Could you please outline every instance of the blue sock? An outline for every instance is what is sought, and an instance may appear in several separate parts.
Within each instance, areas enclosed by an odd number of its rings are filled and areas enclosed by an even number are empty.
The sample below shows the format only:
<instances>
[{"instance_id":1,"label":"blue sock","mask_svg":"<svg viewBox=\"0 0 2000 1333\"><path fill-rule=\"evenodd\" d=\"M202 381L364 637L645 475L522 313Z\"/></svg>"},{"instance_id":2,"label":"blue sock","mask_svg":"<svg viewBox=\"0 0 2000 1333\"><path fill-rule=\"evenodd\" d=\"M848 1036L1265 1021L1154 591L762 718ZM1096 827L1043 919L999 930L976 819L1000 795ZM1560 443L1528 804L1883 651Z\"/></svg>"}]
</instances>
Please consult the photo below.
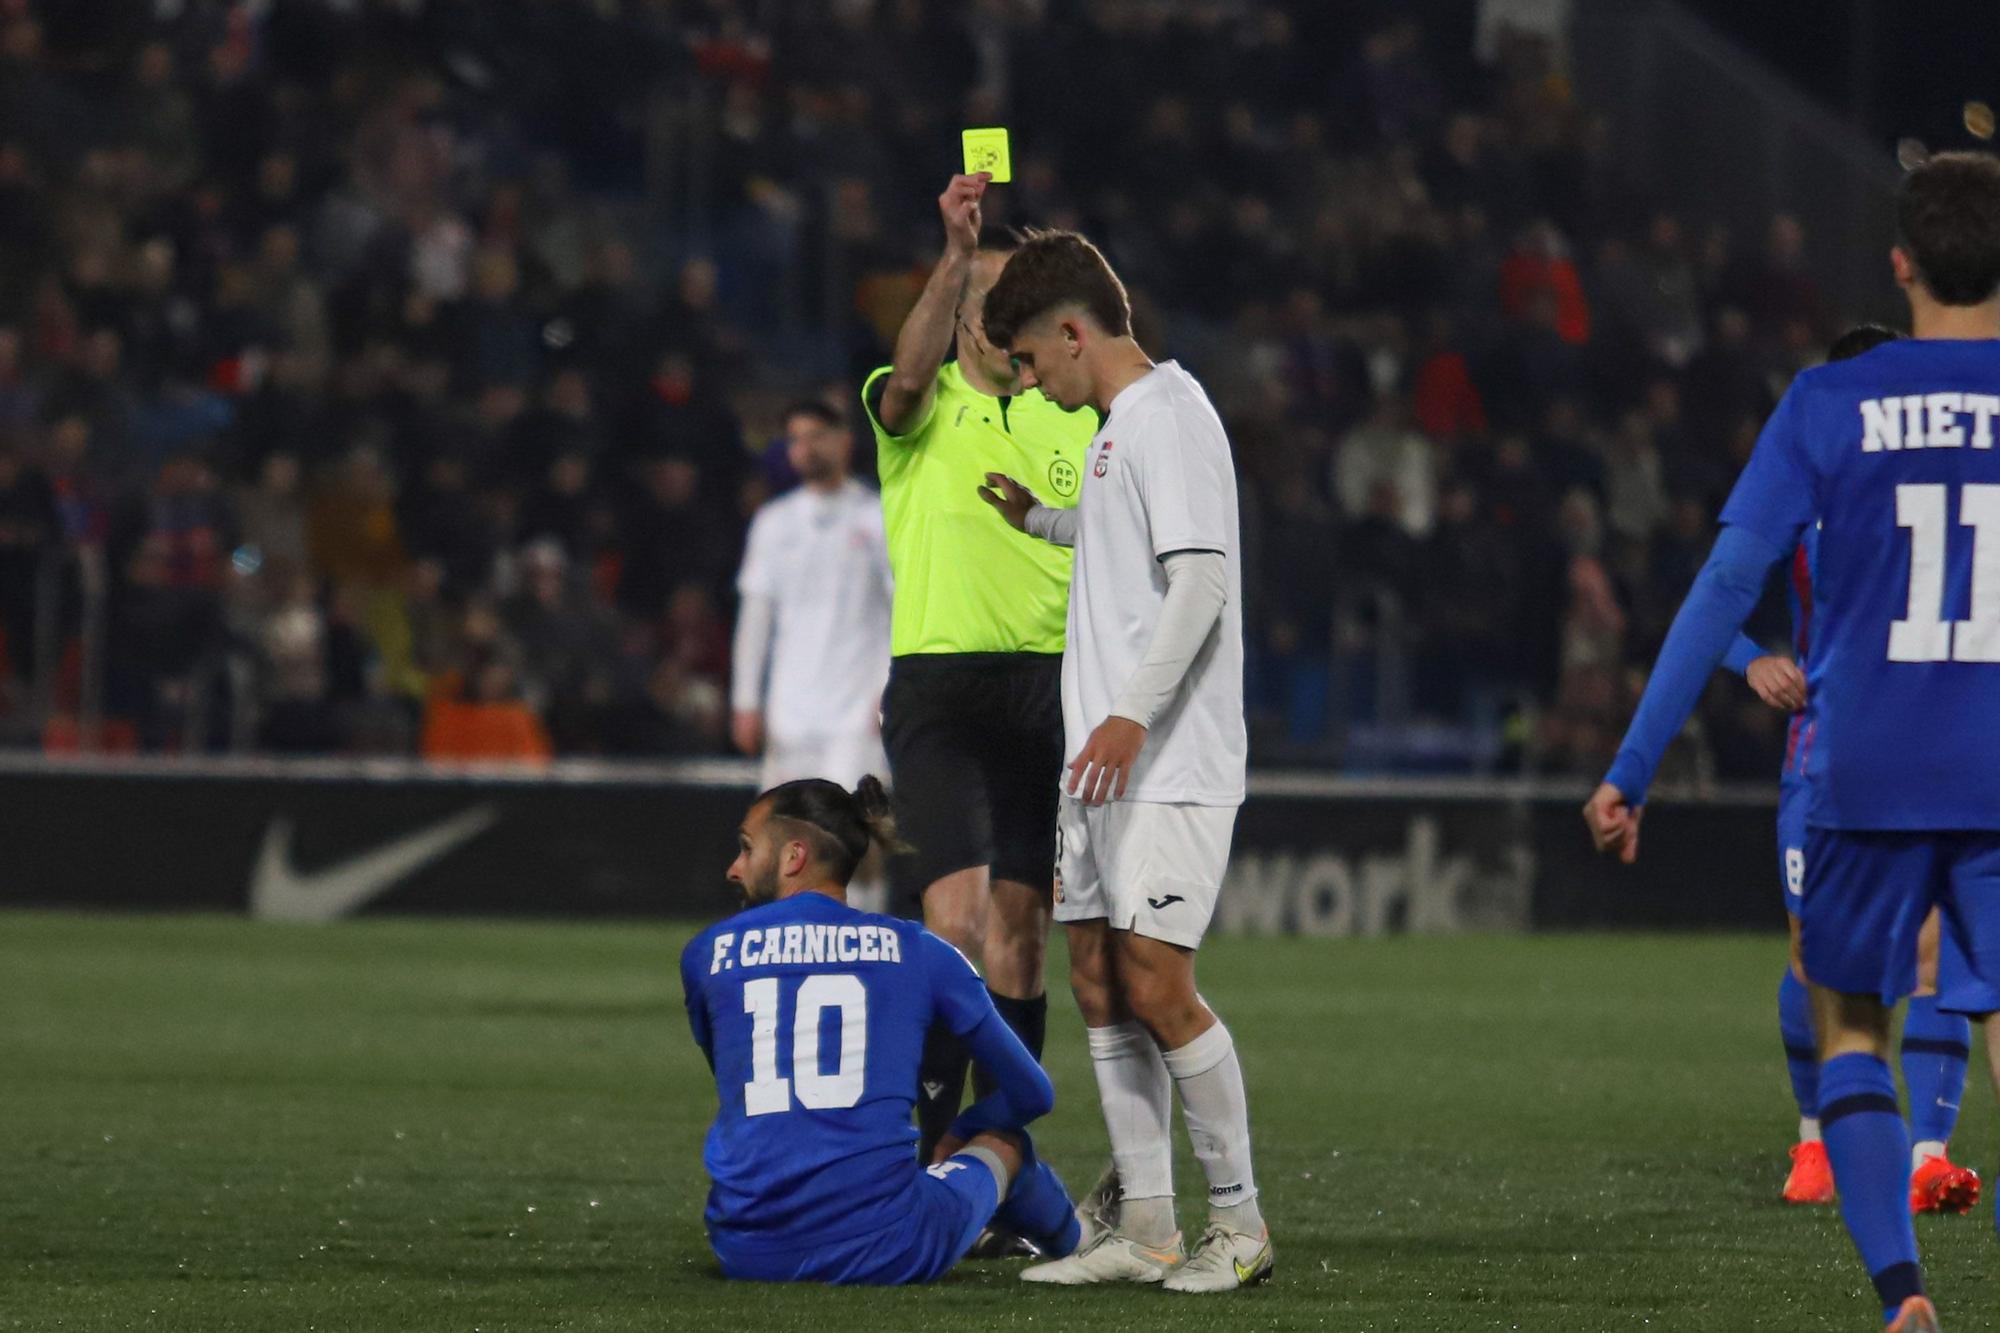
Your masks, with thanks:
<instances>
[{"instance_id":1,"label":"blue sock","mask_svg":"<svg viewBox=\"0 0 2000 1333\"><path fill-rule=\"evenodd\" d=\"M1780 1032L1793 1091L1801 1119L1817 1116L1819 1074L1820 1070L1811 1018L1809 990L1788 965L1784 970L1778 993L1778 1005Z\"/></svg>"},{"instance_id":2,"label":"blue sock","mask_svg":"<svg viewBox=\"0 0 2000 1333\"><path fill-rule=\"evenodd\" d=\"M1901 1045L1901 1066L1908 1099L1910 1134L1913 1142L1948 1142L1954 1132L1967 1077L1971 1023L1964 1015L1940 1013L1936 996L1917 996L1908 1002Z\"/></svg>"},{"instance_id":3,"label":"blue sock","mask_svg":"<svg viewBox=\"0 0 2000 1333\"><path fill-rule=\"evenodd\" d=\"M1024 1161L994 1219L999 1226L1026 1239L1051 1257L1063 1257L1073 1252L1081 1240L1081 1227L1071 1199L1056 1173L1036 1158L1031 1144L1023 1132Z\"/></svg>"},{"instance_id":4,"label":"blue sock","mask_svg":"<svg viewBox=\"0 0 2000 1333\"><path fill-rule=\"evenodd\" d=\"M1819 1120L1834 1174L1843 1219L1876 1288L1887 1318L1892 1318L1905 1300L1924 1291L1908 1197L1910 1141L1897 1101L1895 1081L1886 1062L1872 1055L1847 1053L1822 1063L1819 1082Z\"/></svg>"}]
</instances>

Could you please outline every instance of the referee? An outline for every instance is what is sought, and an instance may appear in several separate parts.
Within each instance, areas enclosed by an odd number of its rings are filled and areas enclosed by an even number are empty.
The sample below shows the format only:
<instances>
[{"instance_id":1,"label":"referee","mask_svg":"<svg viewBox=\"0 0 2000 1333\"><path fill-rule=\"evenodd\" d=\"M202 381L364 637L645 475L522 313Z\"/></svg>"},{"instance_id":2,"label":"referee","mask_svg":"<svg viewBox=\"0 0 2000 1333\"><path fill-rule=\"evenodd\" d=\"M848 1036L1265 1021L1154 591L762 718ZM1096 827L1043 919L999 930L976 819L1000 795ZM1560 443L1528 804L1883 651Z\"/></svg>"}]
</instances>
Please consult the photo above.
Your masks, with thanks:
<instances>
[{"instance_id":1,"label":"referee","mask_svg":"<svg viewBox=\"0 0 2000 1333\"><path fill-rule=\"evenodd\" d=\"M1076 504L1088 445L1098 423L1093 412L1065 412L1040 394L1017 395L1017 370L982 334L981 308L1012 247L980 243L981 199L990 177L955 175L939 200L946 238L945 250L898 336L892 364L869 375L861 396L876 438L885 533L894 583L890 681L883 700L884 733L900 833L917 850L897 871L922 888L923 922L980 966L999 1012L1039 1060L1043 1049L1047 1005L1043 979L1055 862L1055 823L1063 741L1060 676L1071 566L1070 551L1030 538L998 520L978 496L988 471L1020 477L1054 507ZM958 1113L969 1059L956 1038L939 1026L926 1045L917 1093L923 1162Z\"/></svg>"}]
</instances>

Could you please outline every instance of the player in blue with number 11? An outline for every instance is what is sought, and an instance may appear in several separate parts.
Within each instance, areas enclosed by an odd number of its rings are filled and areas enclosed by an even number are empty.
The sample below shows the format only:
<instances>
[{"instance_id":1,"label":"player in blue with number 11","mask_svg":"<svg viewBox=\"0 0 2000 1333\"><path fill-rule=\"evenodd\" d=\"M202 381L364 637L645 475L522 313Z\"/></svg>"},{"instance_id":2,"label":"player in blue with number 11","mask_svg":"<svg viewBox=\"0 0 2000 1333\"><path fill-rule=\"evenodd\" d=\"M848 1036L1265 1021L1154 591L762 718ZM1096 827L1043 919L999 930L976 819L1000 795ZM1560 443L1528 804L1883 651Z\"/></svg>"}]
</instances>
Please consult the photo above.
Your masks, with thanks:
<instances>
[{"instance_id":1,"label":"player in blue with number 11","mask_svg":"<svg viewBox=\"0 0 2000 1333\"><path fill-rule=\"evenodd\" d=\"M1888 1062L1893 1007L1914 989L1918 930L1934 905L1940 906L1980 979L2000 982L2000 462L2000 162L1986 154L1944 153L1910 171L1898 195L1893 271L1911 306L1913 336L1800 374L1773 413L1722 514L1723 532L1674 623L1619 754L1584 813L1599 849L1633 859L1652 770L1759 597L1767 574L1818 520L1817 638L1806 668L1821 737L1806 759L1811 796L1804 853L1800 952L1811 990L1819 1056L1818 1115L1846 1223L1894 1333L1936 1333L1939 1319L1925 1289L1908 1203L1911 1146Z\"/></svg>"},{"instance_id":2,"label":"player in blue with number 11","mask_svg":"<svg viewBox=\"0 0 2000 1333\"><path fill-rule=\"evenodd\" d=\"M1024 1126L1052 1109L1054 1093L1046 1074L996 1011L984 985L961 953L915 923L858 911L845 903L847 881L873 842L896 851L887 796L871 776L852 793L821 779L786 783L759 796L744 820L729 878L745 890L747 909L697 935L682 954L681 972L690 1025L716 1077L720 1106L705 1143L704 1163L712 1181L705 1217L712 1246L728 1278L884 1285L928 1282L950 1270L991 1220L1054 1256L1068 1255L1081 1241L1081 1227L1061 1181L1037 1159ZM927 1171L918 1164L911 1116L924 1038L935 1021L950 1027L998 1087L959 1116Z\"/></svg>"}]
</instances>

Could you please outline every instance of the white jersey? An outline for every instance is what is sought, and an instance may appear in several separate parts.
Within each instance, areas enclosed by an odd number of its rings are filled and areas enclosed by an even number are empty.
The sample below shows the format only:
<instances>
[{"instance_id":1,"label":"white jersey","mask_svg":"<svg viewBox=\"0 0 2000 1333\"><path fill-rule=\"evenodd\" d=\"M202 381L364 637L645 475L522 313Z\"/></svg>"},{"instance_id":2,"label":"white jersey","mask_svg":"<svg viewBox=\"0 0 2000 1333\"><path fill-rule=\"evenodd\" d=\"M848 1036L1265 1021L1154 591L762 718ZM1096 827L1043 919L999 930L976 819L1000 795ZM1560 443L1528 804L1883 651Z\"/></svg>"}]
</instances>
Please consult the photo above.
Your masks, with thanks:
<instances>
[{"instance_id":1,"label":"white jersey","mask_svg":"<svg viewBox=\"0 0 2000 1333\"><path fill-rule=\"evenodd\" d=\"M744 600L766 599L773 621L768 654L739 652L731 698L737 708L763 710L766 731L774 745L871 731L878 726L879 702L889 672L892 589L879 495L851 478L838 490L827 495L802 487L763 506L751 524L737 587Z\"/></svg>"},{"instance_id":2,"label":"white jersey","mask_svg":"<svg viewBox=\"0 0 2000 1333\"><path fill-rule=\"evenodd\" d=\"M1155 719L1127 786L1126 800L1220 806L1237 806L1244 800L1247 747L1243 701L1243 641L1239 513L1234 469L1225 430L1202 387L1171 360L1121 391L1091 444L1079 507L1063 675L1066 760L1073 760L1094 728L1106 718L1149 647L1168 587L1160 557L1179 551L1215 551L1226 558L1228 595L1219 619L1172 700Z\"/></svg>"}]
</instances>

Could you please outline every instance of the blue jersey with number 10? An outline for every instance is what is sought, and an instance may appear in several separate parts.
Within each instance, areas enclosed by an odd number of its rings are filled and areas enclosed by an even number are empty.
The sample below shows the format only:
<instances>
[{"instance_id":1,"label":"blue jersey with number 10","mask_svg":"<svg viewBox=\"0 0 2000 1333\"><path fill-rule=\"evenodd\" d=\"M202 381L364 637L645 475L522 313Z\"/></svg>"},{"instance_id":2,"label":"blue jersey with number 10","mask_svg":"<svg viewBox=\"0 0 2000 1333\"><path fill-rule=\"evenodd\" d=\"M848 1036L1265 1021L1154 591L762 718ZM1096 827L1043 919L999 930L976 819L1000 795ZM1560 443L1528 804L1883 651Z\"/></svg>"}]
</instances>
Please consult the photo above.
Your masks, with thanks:
<instances>
[{"instance_id":1,"label":"blue jersey with number 10","mask_svg":"<svg viewBox=\"0 0 2000 1333\"><path fill-rule=\"evenodd\" d=\"M1813 789L1810 825L1845 830L2000 829L2000 571L2000 340L1959 341L1904 339L1799 375L1771 418L1721 518L1790 552L1815 518L1819 523L1813 585L1813 639L1806 669L1818 725L1805 764Z\"/></svg>"},{"instance_id":2,"label":"blue jersey with number 10","mask_svg":"<svg viewBox=\"0 0 2000 1333\"><path fill-rule=\"evenodd\" d=\"M993 1011L983 984L963 955L916 923L858 911L821 893L806 892L746 910L698 934L681 956L681 974L690 1023L713 1068L721 1104L706 1140L703 1161L713 1182L705 1216L712 1234L755 1244L810 1244L859 1237L907 1221L906 1196L919 1172L911 1116L924 1037L935 1019L964 1035Z\"/></svg>"}]
</instances>

